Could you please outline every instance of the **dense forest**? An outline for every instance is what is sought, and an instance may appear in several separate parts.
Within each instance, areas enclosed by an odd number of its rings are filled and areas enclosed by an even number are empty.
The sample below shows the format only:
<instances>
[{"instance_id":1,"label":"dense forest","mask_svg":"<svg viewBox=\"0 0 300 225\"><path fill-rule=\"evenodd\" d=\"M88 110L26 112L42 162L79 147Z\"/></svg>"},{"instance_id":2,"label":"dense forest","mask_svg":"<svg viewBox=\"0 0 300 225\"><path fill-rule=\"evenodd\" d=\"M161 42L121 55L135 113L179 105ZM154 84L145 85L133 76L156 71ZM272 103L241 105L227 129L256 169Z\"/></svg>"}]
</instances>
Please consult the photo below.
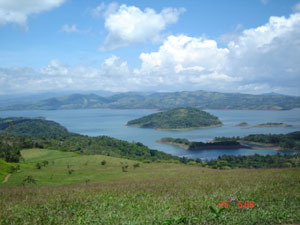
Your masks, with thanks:
<instances>
[{"instance_id":1,"label":"dense forest","mask_svg":"<svg viewBox=\"0 0 300 225\"><path fill-rule=\"evenodd\" d=\"M215 141L235 141L244 142L242 141L249 142L265 144L272 144L272 145L280 147L285 150L291 150L300 151L300 131L295 131L297 132L293 132L286 134L254 134L243 137L238 137L240 136L234 137L217 137L216 136Z\"/></svg>"},{"instance_id":2,"label":"dense forest","mask_svg":"<svg viewBox=\"0 0 300 225\"><path fill-rule=\"evenodd\" d=\"M154 113L128 122L127 125L131 126L135 126L144 128L167 129L186 129L201 128L213 126L219 126L223 123L215 116L211 115L211 114L201 110L189 107L185 108L178 108L163 112Z\"/></svg>"},{"instance_id":3,"label":"dense forest","mask_svg":"<svg viewBox=\"0 0 300 225\"><path fill-rule=\"evenodd\" d=\"M214 142L210 142L206 143L202 142L192 142L187 139L183 138L177 138L168 137L158 140L158 142L160 142L170 144L177 145L189 150L193 150L212 149L234 149L245 148L249 148L249 147L241 145L239 142L233 140L229 140Z\"/></svg>"},{"instance_id":4,"label":"dense forest","mask_svg":"<svg viewBox=\"0 0 300 225\"><path fill-rule=\"evenodd\" d=\"M271 110L286 110L300 107L300 97L286 96L281 96L255 95L235 93L224 93L200 91L182 91L184 92L153 93L149 94L132 92L117 94L107 97L102 97L95 94L90 94L86 95L80 94L75 94L63 97L55 97L39 101L2 107L1 110L31 110L35 109L44 110L71 109L98 108L138 109L145 109L143 108L165 110L182 107L193 107L201 109L244 109Z\"/></svg>"}]
</instances>

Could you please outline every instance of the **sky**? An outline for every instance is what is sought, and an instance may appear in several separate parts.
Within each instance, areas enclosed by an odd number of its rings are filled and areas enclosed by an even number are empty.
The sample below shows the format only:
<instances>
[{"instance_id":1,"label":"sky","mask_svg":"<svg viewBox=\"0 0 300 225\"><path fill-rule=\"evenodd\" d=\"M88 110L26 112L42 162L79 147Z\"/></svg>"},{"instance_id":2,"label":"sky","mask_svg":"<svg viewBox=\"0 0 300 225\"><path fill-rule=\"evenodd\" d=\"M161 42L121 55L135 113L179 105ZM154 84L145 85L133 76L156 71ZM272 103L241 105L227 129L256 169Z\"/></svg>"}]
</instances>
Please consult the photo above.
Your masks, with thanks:
<instances>
[{"instance_id":1,"label":"sky","mask_svg":"<svg viewBox=\"0 0 300 225\"><path fill-rule=\"evenodd\" d=\"M88 0L83 1L73 0L0 0L0 95L47 92L52 91L97 91L101 90L117 92L136 91L156 91L160 92L201 90L223 92L235 92L255 94L273 92L300 96L300 0L187 0L156 0L148 1L144 0L110 1Z\"/></svg>"}]
</instances>

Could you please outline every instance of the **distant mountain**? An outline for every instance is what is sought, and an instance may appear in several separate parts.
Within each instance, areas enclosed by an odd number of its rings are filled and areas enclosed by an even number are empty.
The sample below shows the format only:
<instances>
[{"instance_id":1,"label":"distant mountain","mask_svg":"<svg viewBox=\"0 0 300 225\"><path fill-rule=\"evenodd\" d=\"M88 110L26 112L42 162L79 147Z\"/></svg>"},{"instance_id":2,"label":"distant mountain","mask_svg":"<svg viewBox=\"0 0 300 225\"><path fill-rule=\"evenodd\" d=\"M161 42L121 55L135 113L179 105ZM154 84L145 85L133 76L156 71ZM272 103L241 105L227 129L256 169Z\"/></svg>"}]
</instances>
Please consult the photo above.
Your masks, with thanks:
<instances>
[{"instance_id":1,"label":"distant mountain","mask_svg":"<svg viewBox=\"0 0 300 225\"><path fill-rule=\"evenodd\" d=\"M287 96L289 95L285 95L278 93L274 92L270 92L268 93L264 93L260 95L269 96Z\"/></svg>"},{"instance_id":2,"label":"distant mountain","mask_svg":"<svg viewBox=\"0 0 300 225\"><path fill-rule=\"evenodd\" d=\"M60 92L62 91L58 92L44 92L40 93L22 94L10 94L0 95L0 107L3 107L12 105L30 103L39 101L44 100L49 98L65 96L71 95L75 92L67 91ZM106 97L107 97L111 96L116 94L117 93L107 91L103 91L99 90L100 91L94 91L90 92L86 91L81 91L77 93L80 94L87 95L91 93L101 96Z\"/></svg>"},{"instance_id":3,"label":"distant mountain","mask_svg":"<svg viewBox=\"0 0 300 225\"><path fill-rule=\"evenodd\" d=\"M140 109L144 108L165 110L182 107L193 107L201 109L228 109L251 110L286 110L300 107L300 97L288 96L277 96L255 95L235 93L224 93L200 91L182 91L184 92L144 93L139 93L133 92L121 93L110 96L104 97L94 94L75 94L62 97L55 97L44 100L23 104L18 104L0 108L0 110L46 110L69 109L102 108L131 109Z\"/></svg>"}]
</instances>

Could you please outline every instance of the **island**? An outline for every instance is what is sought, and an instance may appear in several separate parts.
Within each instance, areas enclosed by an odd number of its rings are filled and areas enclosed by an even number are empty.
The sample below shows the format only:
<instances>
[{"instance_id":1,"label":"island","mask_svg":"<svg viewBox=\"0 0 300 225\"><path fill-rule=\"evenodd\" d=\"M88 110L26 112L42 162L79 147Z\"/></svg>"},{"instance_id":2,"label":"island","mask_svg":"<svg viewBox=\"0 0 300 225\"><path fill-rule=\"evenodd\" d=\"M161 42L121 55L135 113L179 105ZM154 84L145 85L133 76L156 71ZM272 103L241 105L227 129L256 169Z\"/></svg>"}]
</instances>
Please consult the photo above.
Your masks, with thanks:
<instances>
[{"instance_id":1,"label":"island","mask_svg":"<svg viewBox=\"0 0 300 225\"><path fill-rule=\"evenodd\" d=\"M219 118L209 113L195 108L189 107L184 107L180 108L177 108L170 110L151 114L134 120L128 121L127 126L133 126L141 128L152 128L162 130L184 130L200 128L209 128L221 126L223 125Z\"/></svg>"},{"instance_id":2,"label":"island","mask_svg":"<svg viewBox=\"0 0 300 225\"><path fill-rule=\"evenodd\" d=\"M236 136L238 137L215 137L213 141L216 142L230 141L234 141L238 142L242 144L247 144L251 146L251 148L256 149L269 149L285 151L300 151L300 131L296 131L291 133L283 134L252 134L242 137Z\"/></svg>"},{"instance_id":3,"label":"island","mask_svg":"<svg viewBox=\"0 0 300 225\"><path fill-rule=\"evenodd\" d=\"M204 143L205 142L192 142L187 139L183 138L177 138L167 137L156 141L158 142L173 145L178 146L187 150L195 150L214 149L235 149L246 148L250 148L249 146L243 145L236 141L229 140L224 141L220 141L214 142L216 141Z\"/></svg>"},{"instance_id":4,"label":"island","mask_svg":"<svg viewBox=\"0 0 300 225\"><path fill-rule=\"evenodd\" d=\"M250 125L246 122L241 122L241 123L234 125L237 126L246 126Z\"/></svg>"},{"instance_id":5,"label":"island","mask_svg":"<svg viewBox=\"0 0 300 225\"><path fill-rule=\"evenodd\" d=\"M264 123L256 125L249 127L248 128L264 127L290 127L294 126L290 124L280 123L268 122L270 123Z\"/></svg>"}]
</instances>

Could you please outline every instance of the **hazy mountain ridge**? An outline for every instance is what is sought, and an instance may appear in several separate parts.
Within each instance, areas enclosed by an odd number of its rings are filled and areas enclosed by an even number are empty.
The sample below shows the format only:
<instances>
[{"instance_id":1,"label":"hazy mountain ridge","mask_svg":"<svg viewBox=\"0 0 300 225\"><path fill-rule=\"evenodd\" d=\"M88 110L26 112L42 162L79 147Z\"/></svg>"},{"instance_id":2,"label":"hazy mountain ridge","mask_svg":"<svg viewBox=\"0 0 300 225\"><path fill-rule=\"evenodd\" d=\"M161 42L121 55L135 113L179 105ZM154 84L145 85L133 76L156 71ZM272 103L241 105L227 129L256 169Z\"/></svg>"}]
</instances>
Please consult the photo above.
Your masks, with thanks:
<instances>
[{"instance_id":1,"label":"hazy mountain ridge","mask_svg":"<svg viewBox=\"0 0 300 225\"><path fill-rule=\"evenodd\" d=\"M300 97L288 96L276 96L256 95L236 93L224 93L200 91L182 91L184 92L156 93L149 94L133 92L121 93L106 97L102 97L95 94L74 94L62 97L55 97L25 104L18 104L0 108L0 110L47 110L70 109L101 108L134 109L139 109L143 108L164 110L181 107L195 107L201 109L227 109L250 110L287 110L300 107Z\"/></svg>"}]
</instances>

